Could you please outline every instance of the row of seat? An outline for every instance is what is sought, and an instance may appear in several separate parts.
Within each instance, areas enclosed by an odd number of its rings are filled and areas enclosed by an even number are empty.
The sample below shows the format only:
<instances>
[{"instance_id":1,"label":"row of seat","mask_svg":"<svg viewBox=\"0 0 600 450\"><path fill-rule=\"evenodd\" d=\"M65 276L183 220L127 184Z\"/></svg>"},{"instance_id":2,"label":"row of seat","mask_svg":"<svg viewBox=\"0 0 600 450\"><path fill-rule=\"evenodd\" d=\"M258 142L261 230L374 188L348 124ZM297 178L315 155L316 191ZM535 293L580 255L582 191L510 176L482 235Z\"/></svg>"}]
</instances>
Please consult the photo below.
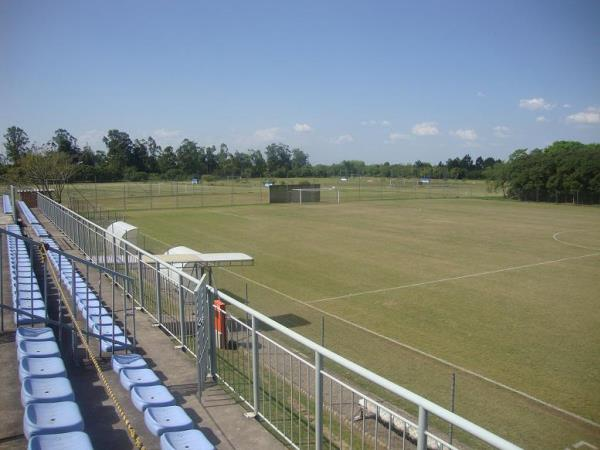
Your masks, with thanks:
<instances>
[{"instance_id":1,"label":"row of seat","mask_svg":"<svg viewBox=\"0 0 600 450\"><path fill-rule=\"evenodd\" d=\"M54 252L48 252L50 260L54 267L59 273L62 282L68 289L69 294L75 292L75 300L77 308L87 322L88 328L93 334L101 337L100 342L100 347L103 352L112 352L132 347L132 341L124 335L124 331L113 321L112 316L106 309L103 302L96 294L81 275L75 268L69 259ZM50 237L46 237L41 240L51 248L60 249L55 241Z\"/></svg>"},{"instance_id":2,"label":"row of seat","mask_svg":"<svg viewBox=\"0 0 600 450\"><path fill-rule=\"evenodd\" d=\"M34 230L35 234L39 237L49 237L49 235L43 225L39 224L31 224L31 228Z\"/></svg>"},{"instance_id":3,"label":"row of seat","mask_svg":"<svg viewBox=\"0 0 600 450\"><path fill-rule=\"evenodd\" d=\"M119 375L120 383L130 394L131 401L137 410L144 413L144 421L149 431L154 435L160 437L161 450L181 450L186 449L209 450L214 448L201 431L195 428L192 420L182 408L176 405L176 400L168 390L160 381L157 375L149 367L141 355L136 354L112 355L112 369Z\"/></svg>"},{"instance_id":4,"label":"row of seat","mask_svg":"<svg viewBox=\"0 0 600 450\"><path fill-rule=\"evenodd\" d=\"M17 204L21 212L25 217L27 220L29 224L39 224L39 222L28 206L27 206L25 202L21 200L20 199L17 203Z\"/></svg>"},{"instance_id":5,"label":"row of seat","mask_svg":"<svg viewBox=\"0 0 600 450\"><path fill-rule=\"evenodd\" d=\"M21 383L21 402L24 408L23 425L24 434L29 441L28 448L37 450L50 449L92 449L90 439L83 431L83 421L78 407L74 400L73 390L67 376L64 364L52 330L48 328L38 328L19 326L25 324L46 323L46 306L40 291L31 260L24 241L7 235L7 243L13 303L13 307L22 311L14 312L14 319L17 326L16 337L19 379ZM9 224L6 229L14 234L22 235L19 225Z\"/></svg>"},{"instance_id":6,"label":"row of seat","mask_svg":"<svg viewBox=\"0 0 600 450\"><path fill-rule=\"evenodd\" d=\"M101 339L101 351L113 351L112 360L112 368L119 376L120 383L129 392L134 407L144 414L144 421L149 431L154 435L160 437L161 450L180 450L187 449L208 450L215 449L201 431L195 428L192 420L181 407L176 405L175 399L139 354L114 354L114 352L131 346L131 342L114 322L100 299L68 259L50 250L49 258L60 275L61 281L75 296L77 307L93 332L106 339ZM50 373L60 373L61 367L56 360L54 367L41 368L29 360L27 365L20 369L24 376L32 371L46 370ZM51 237L42 237L42 241L50 248L60 249ZM46 350L38 349L51 353L49 346ZM73 434L73 439L79 438ZM49 354L47 359L53 358Z\"/></svg>"},{"instance_id":7,"label":"row of seat","mask_svg":"<svg viewBox=\"0 0 600 450\"><path fill-rule=\"evenodd\" d=\"M46 320L46 307L41 294L38 282L35 275L29 253L24 241L15 237L7 236L7 244L13 308L21 310L23 312L14 312L13 317L16 325L39 323L44 323ZM19 227L17 224L9 224L6 229L15 234L23 236Z\"/></svg>"},{"instance_id":8,"label":"row of seat","mask_svg":"<svg viewBox=\"0 0 600 450\"><path fill-rule=\"evenodd\" d=\"M3 194L3 210L4 214L12 214L13 212L13 210L11 200L9 195Z\"/></svg>"},{"instance_id":9,"label":"row of seat","mask_svg":"<svg viewBox=\"0 0 600 450\"><path fill-rule=\"evenodd\" d=\"M28 448L33 450L70 449L92 450L92 445L88 435L84 431L84 423L69 380L52 329L48 328L18 327L16 333L17 355L19 363L19 378L21 382L21 402L24 408L23 425L24 436L29 440Z\"/></svg>"}]
</instances>

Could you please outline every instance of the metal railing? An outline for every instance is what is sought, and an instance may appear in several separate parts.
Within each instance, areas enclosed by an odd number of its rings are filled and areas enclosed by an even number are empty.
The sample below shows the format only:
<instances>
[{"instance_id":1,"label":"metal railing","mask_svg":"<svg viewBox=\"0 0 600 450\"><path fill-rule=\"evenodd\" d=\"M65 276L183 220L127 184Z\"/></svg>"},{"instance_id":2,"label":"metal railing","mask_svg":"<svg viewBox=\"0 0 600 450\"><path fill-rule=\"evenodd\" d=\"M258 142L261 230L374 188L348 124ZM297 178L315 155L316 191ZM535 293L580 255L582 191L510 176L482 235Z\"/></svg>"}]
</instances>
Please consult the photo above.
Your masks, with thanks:
<instances>
[{"instance_id":1,"label":"metal railing","mask_svg":"<svg viewBox=\"0 0 600 450\"><path fill-rule=\"evenodd\" d=\"M264 421L286 442L294 448L403 448L416 444L417 450L436 449L455 449L467 446L482 446L513 450L519 447L452 412L319 345L211 286L204 287L205 276L199 280L130 243L111 234L101 227L39 193L38 205L47 217L70 238L73 243L92 260L132 277L137 287L129 292L129 286L123 286L123 290L138 297L133 300L155 319L157 324L194 355L201 355L203 362L198 358L199 390L205 374L216 377L245 403L253 415ZM419 415L413 420L405 413L352 386L330 371L323 368L338 367L390 396L416 407ZM454 426L462 431L460 445L448 442L432 423ZM236 316L212 303L216 297L240 313ZM277 340L265 332L265 327L275 331L284 338ZM300 346L303 353L295 351Z\"/></svg>"},{"instance_id":2,"label":"metal railing","mask_svg":"<svg viewBox=\"0 0 600 450\"><path fill-rule=\"evenodd\" d=\"M132 346L124 346L125 351L135 351L136 342L135 321L135 310L132 302L125 294L114 289L103 292L100 282L96 288L94 281L99 282L104 276L108 276L123 286L132 281L122 274L16 233L0 228L0 269L5 267L5 247L21 248L16 252L28 256L28 262L19 264L19 258L16 258L15 275L14 282L5 283L4 277L0 277L0 331L4 332L7 313L12 314L14 325L19 326L25 325L32 326L37 323L44 323L56 327L59 343L68 338L72 358L76 360L77 340L72 322L83 318L77 304L78 299L88 306L94 301L90 299L90 290L83 296L81 288L75 285L75 278L79 273L91 289L97 294L102 306L110 308L110 323L103 324L101 315L97 330L91 328L90 321L84 320L82 329L88 344L92 338L98 343L98 354L102 356L102 342L108 345L110 354L115 352L115 346L119 346L118 337L120 333L115 333L116 319L115 313L119 315L124 341L130 341ZM75 268L70 273L73 278L71 284L67 285L60 277L61 269ZM12 295L13 305L7 304L4 298ZM53 267L52 259L57 261ZM32 283L36 284L35 290Z\"/></svg>"}]
</instances>

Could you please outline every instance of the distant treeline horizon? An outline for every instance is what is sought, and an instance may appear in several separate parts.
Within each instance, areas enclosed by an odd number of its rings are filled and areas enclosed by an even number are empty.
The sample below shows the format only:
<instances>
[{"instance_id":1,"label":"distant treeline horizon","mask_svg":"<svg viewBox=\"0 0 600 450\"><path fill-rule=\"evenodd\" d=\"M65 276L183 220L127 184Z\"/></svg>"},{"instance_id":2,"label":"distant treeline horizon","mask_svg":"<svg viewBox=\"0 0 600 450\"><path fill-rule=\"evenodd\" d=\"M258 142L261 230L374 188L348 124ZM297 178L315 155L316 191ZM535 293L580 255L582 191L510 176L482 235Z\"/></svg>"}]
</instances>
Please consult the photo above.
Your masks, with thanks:
<instances>
[{"instance_id":1,"label":"distant treeline horizon","mask_svg":"<svg viewBox=\"0 0 600 450\"><path fill-rule=\"evenodd\" d=\"M1 173L6 178L18 176L20 160L29 154L62 154L78 167L70 181L89 181L108 182L112 181L187 180L191 178L224 177L263 178L326 177L372 176L377 177L425 177L437 179L486 179L492 189L501 190L505 196L525 200L559 201L559 194L588 193L600 197L600 144L586 144L568 141L558 141L543 149L517 149L505 160L479 156L473 159L470 154L441 161L435 164L418 160L413 163L383 163L369 164L359 160L346 160L331 164L311 164L308 154L299 148L293 148L283 143L271 143L263 149L249 149L245 152L231 151L225 143L218 146L201 146L189 139L183 139L179 146L159 146L152 136L144 139L132 139L128 133L117 129L108 130L103 140L106 150L94 150L88 145L80 147L76 139L66 129L58 129L47 143L41 145L31 144L24 129L14 126L8 128L4 135L6 155L0 162Z\"/></svg>"}]
</instances>

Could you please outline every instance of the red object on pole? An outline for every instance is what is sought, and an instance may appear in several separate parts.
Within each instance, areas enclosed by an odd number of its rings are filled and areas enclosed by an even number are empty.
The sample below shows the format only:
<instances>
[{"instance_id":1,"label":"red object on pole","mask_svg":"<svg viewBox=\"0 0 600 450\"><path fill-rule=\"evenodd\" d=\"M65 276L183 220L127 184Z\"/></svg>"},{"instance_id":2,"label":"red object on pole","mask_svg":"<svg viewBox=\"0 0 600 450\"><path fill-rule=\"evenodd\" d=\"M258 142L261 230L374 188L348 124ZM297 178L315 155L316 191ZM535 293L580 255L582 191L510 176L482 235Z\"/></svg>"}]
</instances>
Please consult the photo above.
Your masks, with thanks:
<instances>
[{"instance_id":1,"label":"red object on pole","mask_svg":"<svg viewBox=\"0 0 600 450\"><path fill-rule=\"evenodd\" d=\"M217 336L217 340L219 348L226 348L227 344L226 312L226 303L221 300L222 299L217 298L214 302L215 312L214 325Z\"/></svg>"}]
</instances>

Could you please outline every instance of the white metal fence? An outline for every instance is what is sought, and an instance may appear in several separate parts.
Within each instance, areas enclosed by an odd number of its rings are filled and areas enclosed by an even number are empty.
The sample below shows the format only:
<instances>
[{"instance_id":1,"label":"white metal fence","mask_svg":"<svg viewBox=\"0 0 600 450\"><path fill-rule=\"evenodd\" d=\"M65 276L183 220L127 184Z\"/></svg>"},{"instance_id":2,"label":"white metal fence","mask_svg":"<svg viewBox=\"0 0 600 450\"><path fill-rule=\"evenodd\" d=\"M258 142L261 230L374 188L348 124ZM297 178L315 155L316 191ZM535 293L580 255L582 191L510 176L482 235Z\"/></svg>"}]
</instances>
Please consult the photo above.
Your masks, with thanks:
<instances>
[{"instance_id":1,"label":"white metal fence","mask_svg":"<svg viewBox=\"0 0 600 450\"><path fill-rule=\"evenodd\" d=\"M206 375L216 377L246 404L252 414L264 421L286 442L294 448L347 448L351 449L382 448L455 449L467 446L518 449L515 445L446 409L315 343L211 286L205 284L205 276L200 280L160 260L132 243L111 234L101 227L39 193L38 206L51 221L91 260L128 276L134 281L122 287L136 303L155 319L157 324L178 341L180 345L198 358L198 381L200 392ZM352 386L329 370L324 370L324 365L350 373L353 379L359 378L373 389L418 408L418 416L413 420L401 411ZM461 445L448 443L445 434L436 431L449 425L461 430ZM282 336L281 341L262 331L267 327ZM216 296L226 303L229 310L212 303Z\"/></svg>"}]
</instances>

